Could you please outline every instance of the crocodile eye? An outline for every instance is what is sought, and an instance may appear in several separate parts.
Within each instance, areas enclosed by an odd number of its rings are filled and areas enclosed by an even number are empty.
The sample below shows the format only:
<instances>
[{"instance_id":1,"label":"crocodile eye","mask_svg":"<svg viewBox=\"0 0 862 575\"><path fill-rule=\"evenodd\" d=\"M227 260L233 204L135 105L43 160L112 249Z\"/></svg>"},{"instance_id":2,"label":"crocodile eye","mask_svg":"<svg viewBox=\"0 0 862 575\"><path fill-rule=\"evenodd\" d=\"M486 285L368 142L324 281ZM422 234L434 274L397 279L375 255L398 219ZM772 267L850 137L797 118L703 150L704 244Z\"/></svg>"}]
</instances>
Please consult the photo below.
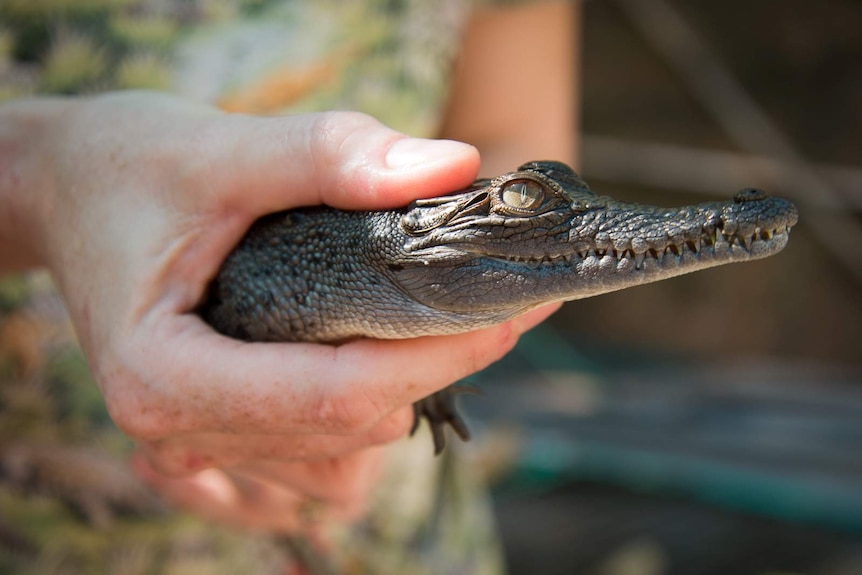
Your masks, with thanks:
<instances>
[{"instance_id":1,"label":"crocodile eye","mask_svg":"<svg viewBox=\"0 0 862 575\"><path fill-rule=\"evenodd\" d=\"M541 185L535 182L527 180L522 180L509 183L503 188L501 197L506 206L520 210L530 210L540 205L544 197L544 191Z\"/></svg>"}]
</instances>

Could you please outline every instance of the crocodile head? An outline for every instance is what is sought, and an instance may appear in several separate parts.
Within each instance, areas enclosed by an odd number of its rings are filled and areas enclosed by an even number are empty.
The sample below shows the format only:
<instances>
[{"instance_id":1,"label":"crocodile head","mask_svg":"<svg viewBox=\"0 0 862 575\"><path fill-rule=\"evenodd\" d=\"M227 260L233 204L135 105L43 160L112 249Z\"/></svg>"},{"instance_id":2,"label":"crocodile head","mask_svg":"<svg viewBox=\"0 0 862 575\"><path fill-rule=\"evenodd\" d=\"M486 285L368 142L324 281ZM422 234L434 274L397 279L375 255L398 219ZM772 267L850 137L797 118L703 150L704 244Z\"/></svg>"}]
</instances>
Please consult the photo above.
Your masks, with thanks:
<instances>
[{"instance_id":1,"label":"crocodile head","mask_svg":"<svg viewBox=\"0 0 862 575\"><path fill-rule=\"evenodd\" d=\"M786 245L790 228L797 222L797 210L791 202L751 189L738 192L732 200L670 209L623 202L594 194L570 167L558 162L532 162L498 178L478 181L470 188L458 194L413 202L399 220L400 231L404 236L403 251L394 255L388 266L400 288L430 308L455 312L486 312L514 313L551 301L580 299L723 264L761 258L776 253Z\"/></svg>"}]
</instances>

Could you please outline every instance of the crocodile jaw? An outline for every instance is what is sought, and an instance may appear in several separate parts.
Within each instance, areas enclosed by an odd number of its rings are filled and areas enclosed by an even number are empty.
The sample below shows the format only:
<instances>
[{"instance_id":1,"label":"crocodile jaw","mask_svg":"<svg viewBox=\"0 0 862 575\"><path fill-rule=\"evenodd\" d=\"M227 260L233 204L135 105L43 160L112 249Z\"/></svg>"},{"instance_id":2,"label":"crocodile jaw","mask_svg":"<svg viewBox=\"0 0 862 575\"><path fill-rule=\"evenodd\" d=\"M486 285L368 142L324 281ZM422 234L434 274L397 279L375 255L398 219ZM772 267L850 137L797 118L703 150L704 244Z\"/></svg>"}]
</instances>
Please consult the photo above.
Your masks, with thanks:
<instances>
[{"instance_id":1,"label":"crocodile jaw","mask_svg":"<svg viewBox=\"0 0 862 575\"><path fill-rule=\"evenodd\" d=\"M669 278L725 264L765 258L780 251L787 245L790 230L786 228L759 232L745 239L734 236L725 237L719 231L714 241L698 243L691 242L666 247L663 251L652 250L636 253L630 249L623 252L608 250L604 253L593 249L583 252L561 257L562 261L528 262L514 262L533 270L546 266L551 267L542 273L572 280L568 286L563 285L558 294L557 300L575 300Z\"/></svg>"},{"instance_id":2,"label":"crocodile jaw","mask_svg":"<svg viewBox=\"0 0 862 575\"><path fill-rule=\"evenodd\" d=\"M578 241L579 250L556 249L556 253L537 253L533 255L508 255L497 253L471 253L462 246L435 246L420 258L425 264L418 267L406 267L395 274L396 281L409 295L430 308L452 312L470 313L495 311L508 317L545 303L580 299L660 280L724 264L764 258L781 251L788 242L790 229L797 219L794 208L787 216L774 220L775 228L755 226L734 232L723 229L710 230L693 239L668 243L663 249L649 248L634 241L627 249L600 248Z\"/></svg>"}]
</instances>

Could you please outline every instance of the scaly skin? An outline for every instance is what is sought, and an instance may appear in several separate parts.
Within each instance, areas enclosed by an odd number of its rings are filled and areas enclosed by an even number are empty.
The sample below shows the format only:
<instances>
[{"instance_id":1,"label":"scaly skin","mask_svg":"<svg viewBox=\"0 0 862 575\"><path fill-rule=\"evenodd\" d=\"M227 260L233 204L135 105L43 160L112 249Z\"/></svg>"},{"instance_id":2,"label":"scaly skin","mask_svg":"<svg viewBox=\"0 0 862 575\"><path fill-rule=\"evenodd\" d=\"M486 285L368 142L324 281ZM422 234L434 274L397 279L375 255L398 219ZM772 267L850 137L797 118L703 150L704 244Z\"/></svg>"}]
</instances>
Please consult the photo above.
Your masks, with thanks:
<instances>
[{"instance_id":1,"label":"scaly skin","mask_svg":"<svg viewBox=\"0 0 862 575\"><path fill-rule=\"evenodd\" d=\"M392 339L463 332L499 323L538 306L555 301L580 299L715 266L765 257L781 251L798 216L794 204L753 189L740 191L732 200L671 209L622 202L594 194L570 167L558 162L532 162L493 180L480 180L466 190L447 196L416 201L404 209L375 212L348 212L322 207L283 212L260 219L224 264L200 313L220 333L250 341L336 342L357 337ZM419 403L416 412L430 419L438 452L444 446L441 424L448 421L466 439L466 430L446 394Z\"/></svg>"}]
</instances>

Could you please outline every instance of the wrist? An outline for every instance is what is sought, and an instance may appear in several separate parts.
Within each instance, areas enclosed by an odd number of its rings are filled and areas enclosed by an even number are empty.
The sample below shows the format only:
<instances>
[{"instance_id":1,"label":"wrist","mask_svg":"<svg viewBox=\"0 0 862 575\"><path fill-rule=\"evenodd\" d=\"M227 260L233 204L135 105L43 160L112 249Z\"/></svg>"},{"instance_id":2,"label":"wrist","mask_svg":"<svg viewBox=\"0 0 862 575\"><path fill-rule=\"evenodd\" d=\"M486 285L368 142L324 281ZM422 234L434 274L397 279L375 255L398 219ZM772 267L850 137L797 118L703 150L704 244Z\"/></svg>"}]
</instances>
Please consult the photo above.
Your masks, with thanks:
<instances>
[{"instance_id":1,"label":"wrist","mask_svg":"<svg viewBox=\"0 0 862 575\"><path fill-rule=\"evenodd\" d=\"M50 216L56 184L53 171L51 167L52 157L50 146L52 131L56 129L60 116L64 114L72 104L73 100L57 98L36 98L0 104L0 272L29 269L45 264L43 237L45 228L50 222Z\"/></svg>"}]
</instances>

